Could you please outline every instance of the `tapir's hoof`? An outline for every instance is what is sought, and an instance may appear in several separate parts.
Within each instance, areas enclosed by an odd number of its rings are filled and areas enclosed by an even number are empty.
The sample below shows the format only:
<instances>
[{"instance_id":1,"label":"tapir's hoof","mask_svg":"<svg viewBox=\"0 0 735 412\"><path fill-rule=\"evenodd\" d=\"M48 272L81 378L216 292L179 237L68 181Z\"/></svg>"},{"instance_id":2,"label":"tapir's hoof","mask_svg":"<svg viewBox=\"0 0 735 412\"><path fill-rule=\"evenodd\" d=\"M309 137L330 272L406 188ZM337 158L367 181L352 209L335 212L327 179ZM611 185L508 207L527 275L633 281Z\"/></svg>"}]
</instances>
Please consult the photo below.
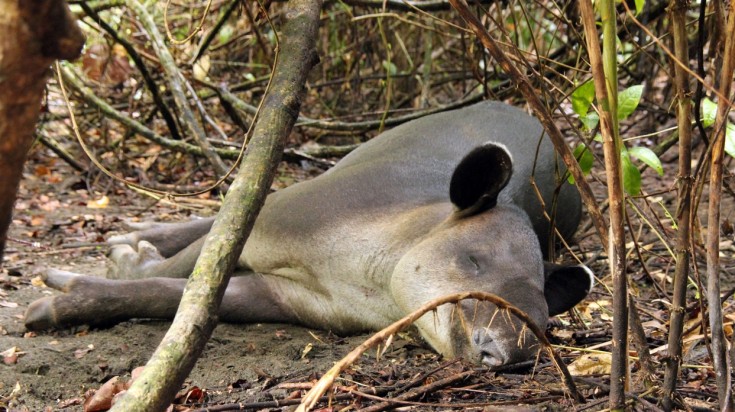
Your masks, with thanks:
<instances>
[{"instance_id":1,"label":"tapir's hoof","mask_svg":"<svg viewBox=\"0 0 735 412\"><path fill-rule=\"evenodd\" d=\"M117 244L112 246L110 254L110 259L115 263L108 268L107 278L112 279L137 279L146 277L146 270L165 259L160 254L154 245L146 241L140 241L137 245L137 251L131 246L127 244Z\"/></svg>"},{"instance_id":2,"label":"tapir's hoof","mask_svg":"<svg viewBox=\"0 0 735 412\"><path fill-rule=\"evenodd\" d=\"M24 322L27 329L33 331L49 329L55 327L57 323L53 302L54 297L49 296L37 300L31 303L25 313Z\"/></svg>"},{"instance_id":3,"label":"tapir's hoof","mask_svg":"<svg viewBox=\"0 0 735 412\"><path fill-rule=\"evenodd\" d=\"M122 227L126 230L131 232L134 231L140 231L156 229L163 225L160 223L147 221L145 222L135 222L128 220L124 220L122 223Z\"/></svg>"},{"instance_id":4,"label":"tapir's hoof","mask_svg":"<svg viewBox=\"0 0 735 412\"><path fill-rule=\"evenodd\" d=\"M132 247L137 245L138 239L137 233L133 232L131 233L127 233L122 235L118 235L110 237L107 241L108 244L112 246L121 245L127 245Z\"/></svg>"},{"instance_id":5,"label":"tapir's hoof","mask_svg":"<svg viewBox=\"0 0 735 412\"><path fill-rule=\"evenodd\" d=\"M145 238L146 232L160 230L162 224L153 222L132 222L127 220L122 222L122 227L130 233L113 236L108 239L107 243L111 245L128 245L134 248L136 248L141 240Z\"/></svg>"},{"instance_id":6,"label":"tapir's hoof","mask_svg":"<svg viewBox=\"0 0 735 412\"><path fill-rule=\"evenodd\" d=\"M45 330L57 326L58 324L54 303L55 296L47 296L31 303L25 314L25 318L24 322L27 329L32 330ZM81 276L71 272L49 268L42 276L45 284L51 288L65 292L69 292L73 280Z\"/></svg>"},{"instance_id":7,"label":"tapir's hoof","mask_svg":"<svg viewBox=\"0 0 735 412\"><path fill-rule=\"evenodd\" d=\"M42 275L43 282L48 286L54 289L66 292L69 290L68 286L72 280L82 275L71 272L50 268Z\"/></svg>"}]
</instances>

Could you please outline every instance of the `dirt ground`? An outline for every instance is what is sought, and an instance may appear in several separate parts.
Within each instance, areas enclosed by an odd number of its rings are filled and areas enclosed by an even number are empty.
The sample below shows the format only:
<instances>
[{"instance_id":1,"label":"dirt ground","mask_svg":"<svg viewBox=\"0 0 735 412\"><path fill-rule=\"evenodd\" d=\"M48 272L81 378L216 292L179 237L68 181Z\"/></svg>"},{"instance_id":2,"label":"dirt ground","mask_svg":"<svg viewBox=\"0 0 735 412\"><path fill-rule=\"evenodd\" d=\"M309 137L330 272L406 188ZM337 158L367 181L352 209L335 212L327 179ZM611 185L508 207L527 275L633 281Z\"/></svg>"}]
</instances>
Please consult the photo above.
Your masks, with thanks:
<instances>
[{"instance_id":1,"label":"dirt ground","mask_svg":"<svg viewBox=\"0 0 735 412\"><path fill-rule=\"evenodd\" d=\"M35 333L25 331L22 315L31 302L54 292L36 280L44 268L53 267L74 272L104 276L107 249L103 239L122 231L122 219L173 221L214 214L211 199L190 200L178 205L160 202L120 189L109 189L108 202L86 192L86 182L49 156L36 156L26 168L0 282L0 349L4 358L0 370L0 411L82 410L85 398L115 376L126 382L135 368L144 365L167 329L168 321L135 320L104 329L82 328ZM397 340L379 361L372 352L342 375L332 401L319 404L323 410L358 409L369 406L384 410L371 394L404 400L391 406L415 410L569 410L574 407L553 365L543 355L536 364L498 373L443 359L408 334ZM223 410L240 410L239 402L246 410L289 410L314 380L368 336L336 337L327 331L311 330L291 325L219 325L182 389L179 411L217 405ZM577 314L584 320L564 318L554 321L547 335L559 346L567 364L579 359L581 354L570 347L609 350L611 319L609 315L610 296L606 291L606 261L599 258L600 245L582 230L580 255L586 257L593 270L603 279ZM705 411L715 406L712 395L716 394L712 371L703 366L709 361L696 335L687 350L682 391L689 405ZM656 373L663 373L666 305L652 294L652 288L637 290L648 343L653 348ZM588 402L578 410L604 410L608 386L604 358L599 370L586 371L576 384ZM634 373L635 388L634 409L651 411L658 398L644 389ZM653 279L664 279L670 273L665 260L650 259L646 263ZM637 285L651 283L635 262L629 270ZM274 186L279 187L303 178L286 173ZM634 363L635 374L641 365Z\"/></svg>"}]
</instances>

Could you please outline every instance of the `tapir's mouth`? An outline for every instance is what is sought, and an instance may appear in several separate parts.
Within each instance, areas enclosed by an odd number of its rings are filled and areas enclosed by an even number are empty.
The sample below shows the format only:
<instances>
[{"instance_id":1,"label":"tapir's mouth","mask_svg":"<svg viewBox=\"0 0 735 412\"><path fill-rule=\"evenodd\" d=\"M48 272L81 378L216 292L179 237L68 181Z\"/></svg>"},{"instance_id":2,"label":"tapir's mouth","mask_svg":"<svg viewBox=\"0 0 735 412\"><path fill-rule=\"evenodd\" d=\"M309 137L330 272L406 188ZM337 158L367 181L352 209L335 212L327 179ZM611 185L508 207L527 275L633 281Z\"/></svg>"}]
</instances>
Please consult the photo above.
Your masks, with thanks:
<instances>
[{"instance_id":1,"label":"tapir's mouth","mask_svg":"<svg viewBox=\"0 0 735 412\"><path fill-rule=\"evenodd\" d=\"M461 351L466 359L493 369L525 361L532 357L538 347L536 340L528 329L520 322L507 313L495 312L495 308L490 305L480 305L485 307L480 312L474 302L467 304L460 303L461 310L466 314L464 322L456 322L454 329L459 341L455 341L455 347ZM478 317L480 313L486 313L482 320L476 318L472 321L472 317Z\"/></svg>"}]
</instances>

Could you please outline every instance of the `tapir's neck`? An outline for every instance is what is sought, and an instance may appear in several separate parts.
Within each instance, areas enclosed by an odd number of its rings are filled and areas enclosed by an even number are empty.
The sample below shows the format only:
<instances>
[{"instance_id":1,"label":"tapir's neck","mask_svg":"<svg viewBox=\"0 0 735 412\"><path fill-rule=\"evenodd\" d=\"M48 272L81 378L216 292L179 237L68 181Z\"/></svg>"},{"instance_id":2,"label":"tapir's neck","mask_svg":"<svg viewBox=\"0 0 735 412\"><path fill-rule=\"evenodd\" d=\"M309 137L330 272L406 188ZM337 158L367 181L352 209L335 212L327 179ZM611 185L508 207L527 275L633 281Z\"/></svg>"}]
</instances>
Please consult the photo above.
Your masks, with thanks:
<instances>
[{"instance_id":1,"label":"tapir's neck","mask_svg":"<svg viewBox=\"0 0 735 412\"><path fill-rule=\"evenodd\" d=\"M447 202L440 202L416 207L405 211L392 214L386 214L389 218L378 216L366 216L362 224L350 225L344 228L344 234L353 239L370 239L370 243L364 243L365 251L364 256L380 257L379 261L367 262L362 262L363 273L371 274L376 283L387 288L395 266L407 251L426 238L430 233L443 224L451 213L453 207ZM345 256L346 260L350 260L350 256Z\"/></svg>"},{"instance_id":2,"label":"tapir's neck","mask_svg":"<svg viewBox=\"0 0 735 412\"><path fill-rule=\"evenodd\" d=\"M246 246L241 262L257 272L268 274L272 287L289 306L297 308L302 322L309 324L311 319L330 318L335 330L346 332L384 327L402 316L389 291L391 276L398 261L406 252L422 240L451 214L452 206L445 202L413 207L407 210L386 212L378 215L370 213L352 214L348 220L336 215L333 221L313 226L295 238L279 237L278 224L256 225Z\"/></svg>"}]
</instances>

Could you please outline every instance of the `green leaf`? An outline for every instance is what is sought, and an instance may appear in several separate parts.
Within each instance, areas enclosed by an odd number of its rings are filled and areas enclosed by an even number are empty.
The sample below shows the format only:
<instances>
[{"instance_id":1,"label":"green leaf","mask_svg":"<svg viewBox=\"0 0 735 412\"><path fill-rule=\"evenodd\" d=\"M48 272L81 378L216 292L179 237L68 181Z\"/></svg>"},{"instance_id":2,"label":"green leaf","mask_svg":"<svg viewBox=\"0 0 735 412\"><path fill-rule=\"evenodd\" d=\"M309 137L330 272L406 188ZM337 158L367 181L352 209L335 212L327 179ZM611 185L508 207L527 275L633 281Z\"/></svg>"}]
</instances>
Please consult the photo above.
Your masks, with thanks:
<instances>
[{"instance_id":1,"label":"green leaf","mask_svg":"<svg viewBox=\"0 0 735 412\"><path fill-rule=\"evenodd\" d=\"M585 176L589 174L592 168L594 161L594 157L588 147L584 143L580 143L580 144L576 146L573 153L579 164L580 168ZM573 185L575 181L574 178L570 175L568 178L568 182Z\"/></svg>"},{"instance_id":2,"label":"green leaf","mask_svg":"<svg viewBox=\"0 0 735 412\"><path fill-rule=\"evenodd\" d=\"M593 111L588 113L584 116L581 116L580 118L586 131L590 131L594 129L598 125L599 121L599 115Z\"/></svg>"},{"instance_id":3,"label":"green leaf","mask_svg":"<svg viewBox=\"0 0 735 412\"><path fill-rule=\"evenodd\" d=\"M595 90L593 80L589 80L582 84L575 89L571 97L573 110L582 118L586 116L593 101L595 96Z\"/></svg>"},{"instance_id":4,"label":"green leaf","mask_svg":"<svg viewBox=\"0 0 735 412\"><path fill-rule=\"evenodd\" d=\"M621 155L623 178L623 184L625 192L632 196L636 196L640 193L641 183L641 175L639 170L633 164L628 153L624 151Z\"/></svg>"},{"instance_id":5,"label":"green leaf","mask_svg":"<svg viewBox=\"0 0 735 412\"><path fill-rule=\"evenodd\" d=\"M701 107L702 113L702 123L705 128L711 127L714 123L716 118L717 108L717 104L708 98L703 98Z\"/></svg>"},{"instance_id":6,"label":"green leaf","mask_svg":"<svg viewBox=\"0 0 735 412\"><path fill-rule=\"evenodd\" d=\"M383 68L387 71L390 76L395 76L397 73L397 68L395 64L386 60L382 61Z\"/></svg>"},{"instance_id":7,"label":"green leaf","mask_svg":"<svg viewBox=\"0 0 735 412\"><path fill-rule=\"evenodd\" d=\"M637 107L640 101L643 90L643 85L635 85L637 86L632 86L622 91L618 95L618 119L621 120L625 119L633 113Z\"/></svg>"},{"instance_id":8,"label":"green leaf","mask_svg":"<svg viewBox=\"0 0 735 412\"><path fill-rule=\"evenodd\" d=\"M735 158L735 125L728 122L726 130L725 143L725 152L730 156Z\"/></svg>"},{"instance_id":9,"label":"green leaf","mask_svg":"<svg viewBox=\"0 0 735 412\"><path fill-rule=\"evenodd\" d=\"M651 149L644 147L636 146L628 149L629 154L634 157L641 161L653 169L662 177L664 172L661 161Z\"/></svg>"},{"instance_id":10,"label":"green leaf","mask_svg":"<svg viewBox=\"0 0 735 412\"><path fill-rule=\"evenodd\" d=\"M642 12L645 5L645 0L635 0L636 12L636 16L640 14Z\"/></svg>"},{"instance_id":11,"label":"green leaf","mask_svg":"<svg viewBox=\"0 0 735 412\"><path fill-rule=\"evenodd\" d=\"M231 24L227 24L222 27L218 33L218 40L220 44L225 43L231 39L234 34L235 30L233 26Z\"/></svg>"},{"instance_id":12,"label":"green leaf","mask_svg":"<svg viewBox=\"0 0 735 412\"><path fill-rule=\"evenodd\" d=\"M594 138L593 140L600 143L603 143L603 138L601 134L599 133L597 133Z\"/></svg>"}]
</instances>

